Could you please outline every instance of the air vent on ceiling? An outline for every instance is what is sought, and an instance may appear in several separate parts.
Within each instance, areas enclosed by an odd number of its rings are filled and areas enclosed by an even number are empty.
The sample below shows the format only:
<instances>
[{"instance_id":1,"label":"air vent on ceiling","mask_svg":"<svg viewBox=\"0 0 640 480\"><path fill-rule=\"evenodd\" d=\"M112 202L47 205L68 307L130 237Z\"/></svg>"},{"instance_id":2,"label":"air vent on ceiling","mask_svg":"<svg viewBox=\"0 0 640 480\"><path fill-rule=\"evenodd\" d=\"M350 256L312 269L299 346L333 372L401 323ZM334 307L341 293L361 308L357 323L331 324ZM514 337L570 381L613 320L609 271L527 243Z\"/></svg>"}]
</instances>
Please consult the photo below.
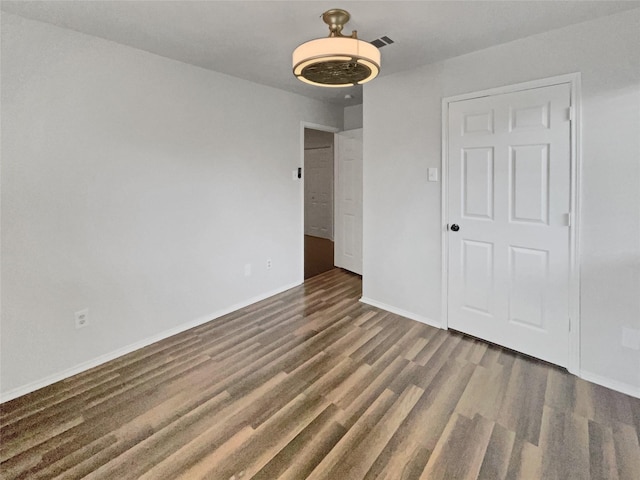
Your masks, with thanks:
<instances>
[{"instance_id":1,"label":"air vent on ceiling","mask_svg":"<svg viewBox=\"0 0 640 480\"><path fill-rule=\"evenodd\" d=\"M387 36L383 36L381 37L370 42L370 43L378 48L381 48L387 45L394 43L394 41Z\"/></svg>"}]
</instances>

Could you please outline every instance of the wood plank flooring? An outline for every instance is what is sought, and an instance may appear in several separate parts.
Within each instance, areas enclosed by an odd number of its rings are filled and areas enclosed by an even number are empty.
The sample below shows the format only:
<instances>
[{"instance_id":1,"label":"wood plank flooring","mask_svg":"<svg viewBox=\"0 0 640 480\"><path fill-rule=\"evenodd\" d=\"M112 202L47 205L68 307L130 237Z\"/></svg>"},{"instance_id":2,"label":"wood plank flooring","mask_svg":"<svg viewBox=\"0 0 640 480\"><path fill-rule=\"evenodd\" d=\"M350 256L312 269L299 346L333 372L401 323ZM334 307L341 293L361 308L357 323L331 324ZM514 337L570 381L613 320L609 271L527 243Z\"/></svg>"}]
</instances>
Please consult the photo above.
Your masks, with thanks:
<instances>
[{"instance_id":1,"label":"wood plank flooring","mask_svg":"<svg viewBox=\"0 0 640 480\"><path fill-rule=\"evenodd\" d=\"M2 479L86 478L91 479L344 479L559 479L640 479L640 400L582 381L560 369L456 333L439 330L360 303L361 278L343 271L333 270L307 281L304 285L0 406L0 469Z\"/></svg>"}]
</instances>

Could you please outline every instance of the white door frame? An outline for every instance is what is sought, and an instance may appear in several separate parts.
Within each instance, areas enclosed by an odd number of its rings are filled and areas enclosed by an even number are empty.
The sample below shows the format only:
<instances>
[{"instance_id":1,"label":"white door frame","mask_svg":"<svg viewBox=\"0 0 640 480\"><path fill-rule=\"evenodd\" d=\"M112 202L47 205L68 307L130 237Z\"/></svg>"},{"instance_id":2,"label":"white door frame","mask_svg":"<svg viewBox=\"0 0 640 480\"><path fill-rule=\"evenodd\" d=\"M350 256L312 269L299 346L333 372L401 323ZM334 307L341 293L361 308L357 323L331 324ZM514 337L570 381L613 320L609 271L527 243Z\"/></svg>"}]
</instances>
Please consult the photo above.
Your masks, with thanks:
<instances>
[{"instance_id":1,"label":"white door frame","mask_svg":"<svg viewBox=\"0 0 640 480\"><path fill-rule=\"evenodd\" d=\"M571 136L570 224L569 267L570 276L569 283L569 304L570 326L567 369L574 374L579 375L580 369L580 297L579 242L581 171L581 92L581 74L578 72L475 92L442 98L442 142L441 175L442 186L441 191L442 225L441 245L442 259L441 274L442 296L441 300L442 318L442 328L447 329L449 324L448 309L448 245L447 241L448 209L448 146L449 104L458 101L503 94L561 84L569 84L571 91L571 103L572 113L570 130Z\"/></svg>"},{"instance_id":2,"label":"white door frame","mask_svg":"<svg viewBox=\"0 0 640 480\"><path fill-rule=\"evenodd\" d=\"M302 121L300 122L299 163L299 168L301 168L303 177L302 179L297 179L299 184L300 212L300 229L298 237L299 241L299 250L301 253L301 265L298 283L304 283L304 209L305 205L304 188L304 133L305 128L333 133L340 132L339 128ZM297 176L297 168L291 175Z\"/></svg>"}]
</instances>

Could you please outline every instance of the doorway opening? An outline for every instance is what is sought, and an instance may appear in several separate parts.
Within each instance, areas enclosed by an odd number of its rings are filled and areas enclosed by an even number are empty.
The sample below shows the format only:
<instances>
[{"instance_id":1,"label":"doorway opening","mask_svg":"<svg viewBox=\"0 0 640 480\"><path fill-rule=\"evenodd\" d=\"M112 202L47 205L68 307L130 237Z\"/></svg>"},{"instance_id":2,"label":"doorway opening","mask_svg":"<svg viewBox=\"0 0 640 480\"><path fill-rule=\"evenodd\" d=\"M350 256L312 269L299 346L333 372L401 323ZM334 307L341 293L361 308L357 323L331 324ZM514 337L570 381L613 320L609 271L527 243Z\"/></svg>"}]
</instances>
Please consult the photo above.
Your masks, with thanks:
<instances>
[{"instance_id":1,"label":"doorway opening","mask_svg":"<svg viewBox=\"0 0 640 480\"><path fill-rule=\"evenodd\" d=\"M334 268L334 133L308 128L304 128L304 162L303 167L304 197L304 279L311 278Z\"/></svg>"}]
</instances>

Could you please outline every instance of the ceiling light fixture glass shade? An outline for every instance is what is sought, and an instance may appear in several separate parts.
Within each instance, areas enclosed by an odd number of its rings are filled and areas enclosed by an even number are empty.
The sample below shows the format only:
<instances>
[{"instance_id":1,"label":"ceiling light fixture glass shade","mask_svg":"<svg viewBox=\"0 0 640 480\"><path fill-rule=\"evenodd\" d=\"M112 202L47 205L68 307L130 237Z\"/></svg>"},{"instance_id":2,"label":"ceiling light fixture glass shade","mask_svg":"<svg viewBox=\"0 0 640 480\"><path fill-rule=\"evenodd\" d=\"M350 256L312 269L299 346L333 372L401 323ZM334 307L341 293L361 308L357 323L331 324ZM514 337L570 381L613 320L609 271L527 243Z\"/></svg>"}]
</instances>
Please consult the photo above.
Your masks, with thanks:
<instances>
[{"instance_id":1,"label":"ceiling light fixture glass shade","mask_svg":"<svg viewBox=\"0 0 640 480\"><path fill-rule=\"evenodd\" d=\"M293 74L302 81L310 84L325 87L345 87L365 83L375 78L380 70L380 52L374 45L358 39L356 30L352 32L351 36L345 36L340 33L350 17L348 12L338 9L333 9L324 13L322 18L329 26L330 33L328 38L315 39L304 43L295 49L293 53Z\"/></svg>"}]
</instances>

